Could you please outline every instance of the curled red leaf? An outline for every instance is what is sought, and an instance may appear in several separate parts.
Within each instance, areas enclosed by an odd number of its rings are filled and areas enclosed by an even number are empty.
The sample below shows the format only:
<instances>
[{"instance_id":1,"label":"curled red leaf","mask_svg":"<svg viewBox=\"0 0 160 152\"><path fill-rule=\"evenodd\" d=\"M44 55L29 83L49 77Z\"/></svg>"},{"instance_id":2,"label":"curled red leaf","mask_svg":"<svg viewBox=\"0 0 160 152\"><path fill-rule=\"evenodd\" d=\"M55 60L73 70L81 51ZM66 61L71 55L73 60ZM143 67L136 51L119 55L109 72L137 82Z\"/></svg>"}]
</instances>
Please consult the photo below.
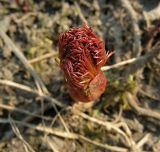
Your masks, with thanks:
<instances>
[{"instance_id":1,"label":"curled red leaf","mask_svg":"<svg viewBox=\"0 0 160 152\"><path fill-rule=\"evenodd\" d=\"M79 101L86 102L90 101L95 100L104 92L106 84L106 78L102 71L101 72L101 67L105 64L107 60L112 53L106 53L104 44L92 30L88 25L84 25L80 27L71 28L69 31L62 33L59 34L59 50L60 66L64 73L65 79L67 83L70 95L72 96L74 100Z\"/></svg>"}]
</instances>

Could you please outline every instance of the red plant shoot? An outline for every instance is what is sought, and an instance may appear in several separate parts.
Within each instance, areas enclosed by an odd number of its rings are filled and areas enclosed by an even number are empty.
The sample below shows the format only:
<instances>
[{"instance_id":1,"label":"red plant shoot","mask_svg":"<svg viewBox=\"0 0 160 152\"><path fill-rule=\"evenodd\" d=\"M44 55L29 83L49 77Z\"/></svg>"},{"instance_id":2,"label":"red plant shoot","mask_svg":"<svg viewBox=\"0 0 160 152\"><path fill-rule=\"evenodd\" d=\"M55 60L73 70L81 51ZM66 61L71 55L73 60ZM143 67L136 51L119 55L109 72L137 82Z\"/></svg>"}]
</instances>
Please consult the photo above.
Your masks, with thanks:
<instances>
[{"instance_id":1,"label":"red plant shoot","mask_svg":"<svg viewBox=\"0 0 160 152\"><path fill-rule=\"evenodd\" d=\"M64 75L71 97L76 101L87 102L96 100L104 91L105 90L106 82L107 81L105 76L101 70L101 67L105 64L107 60L112 54L112 52L106 54L105 48L104 44L92 30L88 25L84 25L80 27L71 28L69 31L62 33L59 34L59 50L60 66L64 73Z\"/></svg>"}]
</instances>

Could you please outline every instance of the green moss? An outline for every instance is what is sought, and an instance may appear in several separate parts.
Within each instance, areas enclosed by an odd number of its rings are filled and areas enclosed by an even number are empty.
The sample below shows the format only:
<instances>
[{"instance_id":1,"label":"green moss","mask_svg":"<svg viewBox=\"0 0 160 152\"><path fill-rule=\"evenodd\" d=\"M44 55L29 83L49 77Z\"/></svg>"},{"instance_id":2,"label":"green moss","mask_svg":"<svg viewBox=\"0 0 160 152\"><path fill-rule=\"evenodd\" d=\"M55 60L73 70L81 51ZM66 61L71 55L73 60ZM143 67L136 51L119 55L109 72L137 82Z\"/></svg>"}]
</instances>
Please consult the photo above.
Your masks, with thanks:
<instances>
[{"instance_id":1,"label":"green moss","mask_svg":"<svg viewBox=\"0 0 160 152\"><path fill-rule=\"evenodd\" d=\"M117 104L119 102L123 109L127 109L129 108L128 104L125 99L124 94L126 91L133 92L134 92L137 87L137 81L134 75L130 75L126 78L122 77L119 76L121 75L110 73L112 72L108 72L107 74L106 72L107 82L106 89L101 98L101 100L97 107L97 104L95 108L100 110L107 107L111 105L113 106Z\"/></svg>"}]
</instances>

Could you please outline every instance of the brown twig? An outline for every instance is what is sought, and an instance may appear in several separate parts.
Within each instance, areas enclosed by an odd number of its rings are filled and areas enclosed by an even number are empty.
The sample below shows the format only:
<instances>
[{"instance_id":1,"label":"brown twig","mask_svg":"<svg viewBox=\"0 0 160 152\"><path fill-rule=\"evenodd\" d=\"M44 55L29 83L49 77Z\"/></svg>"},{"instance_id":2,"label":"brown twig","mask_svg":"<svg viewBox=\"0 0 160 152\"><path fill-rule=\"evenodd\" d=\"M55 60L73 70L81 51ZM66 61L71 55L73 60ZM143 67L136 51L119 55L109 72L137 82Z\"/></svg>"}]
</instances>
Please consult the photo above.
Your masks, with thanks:
<instances>
[{"instance_id":1,"label":"brown twig","mask_svg":"<svg viewBox=\"0 0 160 152\"><path fill-rule=\"evenodd\" d=\"M138 102L138 101L137 97L128 92L124 93L126 94L126 97L127 101L132 108L137 112L138 112L139 115L145 116L159 120L160 120L160 113L152 110L143 108L141 107L137 104Z\"/></svg>"},{"instance_id":2,"label":"brown twig","mask_svg":"<svg viewBox=\"0 0 160 152\"><path fill-rule=\"evenodd\" d=\"M130 3L130 1L128 0L120 0L122 5L127 11L130 17L132 24L133 28L133 32L134 36L133 34L134 40L134 54L132 55L137 56L138 56L140 55L142 50L141 45L141 34L138 23L137 14Z\"/></svg>"},{"instance_id":3,"label":"brown twig","mask_svg":"<svg viewBox=\"0 0 160 152\"><path fill-rule=\"evenodd\" d=\"M122 66L127 65L127 64L132 65L134 64L134 69L129 69L129 65L128 68L128 70L132 71L131 70L137 71L135 70L137 70L143 66L147 63L149 62L160 53L160 47L159 49L160 44L158 44L152 48L151 51L144 55L139 57L128 59L130 60L123 61L113 65L108 66L104 66L100 69L102 69L102 71L106 71L111 69L118 68ZM129 73L128 71L127 73Z\"/></svg>"}]
</instances>

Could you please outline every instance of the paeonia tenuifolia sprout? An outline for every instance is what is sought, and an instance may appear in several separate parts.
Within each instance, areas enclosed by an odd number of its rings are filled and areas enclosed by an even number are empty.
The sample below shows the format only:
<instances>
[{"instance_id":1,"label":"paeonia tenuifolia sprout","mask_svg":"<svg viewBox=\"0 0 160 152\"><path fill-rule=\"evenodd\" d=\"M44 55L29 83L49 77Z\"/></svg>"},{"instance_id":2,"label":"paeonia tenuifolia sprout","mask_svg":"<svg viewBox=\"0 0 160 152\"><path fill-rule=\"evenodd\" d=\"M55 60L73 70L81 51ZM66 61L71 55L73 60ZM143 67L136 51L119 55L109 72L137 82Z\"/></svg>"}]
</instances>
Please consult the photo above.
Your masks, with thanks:
<instances>
[{"instance_id":1,"label":"paeonia tenuifolia sprout","mask_svg":"<svg viewBox=\"0 0 160 152\"><path fill-rule=\"evenodd\" d=\"M107 80L104 74L101 70L101 67L105 64L107 60L112 54L112 52L109 53L105 51L105 46L103 42L98 37L88 25L84 25L80 27L76 27L72 28L65 32L59 34L59 50L60 66L63 72L64 72L64 76L71 96L75 101L87 102L96 100L104 91L106 86L106 82Z\"/></svg>"}]
</instances>

